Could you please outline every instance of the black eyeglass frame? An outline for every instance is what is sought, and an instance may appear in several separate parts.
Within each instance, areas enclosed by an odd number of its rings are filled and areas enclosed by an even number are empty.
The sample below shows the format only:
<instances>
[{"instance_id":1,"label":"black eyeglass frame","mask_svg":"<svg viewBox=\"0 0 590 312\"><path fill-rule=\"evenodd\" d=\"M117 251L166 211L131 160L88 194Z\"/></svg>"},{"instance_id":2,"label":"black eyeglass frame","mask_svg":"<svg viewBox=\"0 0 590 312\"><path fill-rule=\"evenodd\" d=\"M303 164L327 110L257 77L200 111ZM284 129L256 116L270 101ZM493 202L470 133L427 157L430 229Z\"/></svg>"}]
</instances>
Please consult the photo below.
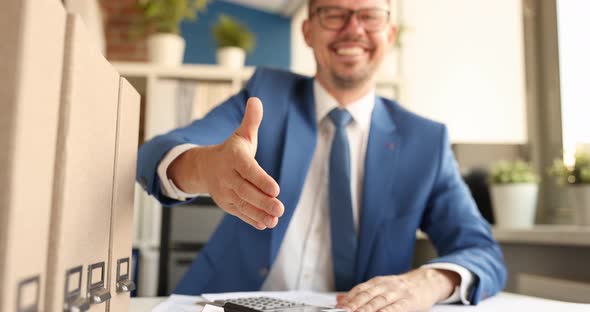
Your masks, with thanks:
<instances>
[{"instance_id":1,"label":"black eyeglass frame","mask_svg":"<svg viewBox=\"0 0 590 312\"><path fill-rule=\"evenodd\" d=\"M355 10L337 6L321 6L316 8L310 13L309 17L312 18L317 15L320 24L324 29L334 31L339 31L345 28L349 24L351 19L353 15L356 15L359 22L364 29L369 32L377 32L383 30L388 23L389 19L390 19L391 11L388 9L376 7L372 8L361 8ZM346 19L342 26L338 28L326 26L323 19L322 15L322 11L329 10L331 9L343 10L343 12L347 12ZM384 12L386 13L385 20L378 28L372 29L367 28L364 21L358 17L359 12L374 11L374 10Z\"/></svg>"}]
</instances>

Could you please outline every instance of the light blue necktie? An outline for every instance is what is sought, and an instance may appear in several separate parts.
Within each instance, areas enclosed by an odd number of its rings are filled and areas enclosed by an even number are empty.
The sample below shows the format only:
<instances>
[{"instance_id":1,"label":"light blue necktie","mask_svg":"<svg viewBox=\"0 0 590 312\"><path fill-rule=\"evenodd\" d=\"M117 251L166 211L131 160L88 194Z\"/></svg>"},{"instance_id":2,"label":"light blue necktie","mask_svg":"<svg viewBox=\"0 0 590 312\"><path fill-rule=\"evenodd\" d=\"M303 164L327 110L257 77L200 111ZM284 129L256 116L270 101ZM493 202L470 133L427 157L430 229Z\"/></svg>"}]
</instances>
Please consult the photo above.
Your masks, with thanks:
<instances>
[{"instance_id":1,"label":"light blue necktie","mask_svg":"<svg viewBox=\"0 0 590 312\"><path fill-rule=\"evenodd\" d=\"M335 126L335 132L332 144L330 156L329 175L329 190L330 222L335 285L337 291L349 291L354 285L354 273L356 256L357 238L354 225L351 194L350 159L349 144L345 126L352 120L350 113L343 109L335 108L328 114Z\"/></svg>"}]
</instances>

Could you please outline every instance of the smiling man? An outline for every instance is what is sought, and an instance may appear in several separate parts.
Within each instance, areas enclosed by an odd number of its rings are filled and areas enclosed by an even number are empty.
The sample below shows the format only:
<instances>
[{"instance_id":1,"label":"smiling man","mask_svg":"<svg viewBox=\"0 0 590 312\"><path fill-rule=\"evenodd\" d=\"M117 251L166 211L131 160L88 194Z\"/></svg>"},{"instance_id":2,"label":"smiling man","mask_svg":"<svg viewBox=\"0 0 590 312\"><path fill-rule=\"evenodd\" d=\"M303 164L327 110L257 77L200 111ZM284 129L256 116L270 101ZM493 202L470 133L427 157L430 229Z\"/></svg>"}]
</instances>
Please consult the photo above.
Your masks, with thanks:
<instances>
[{"instance_id":1,"label":"smiling man","mask_svg":"<svg viewBox=\"0 0 590 312\"><path fill-rule=\"evenodd\" d=\"M306 43L313 49L317 65L316 76L311 78L279 70L258 69L243 90L218 106L205 117L187 126L157 137L143 145L139 154L137 180L164 205L171 206L189 202L199 194L208 193L227 214L176 289L175 293L188 294L228 291L302 289L345 292L337 298L339 307L358 312L426 310L436 303L451 302L473 304L502 290L506 277L501 251L491 235L489 226L481 216L458 172L445 126L410 113L395 102L375 95L375 74L396 35L396 28L389 23L391 4L385 0L311 0L309 4L309 16L302 29ZM420 268L411 270L417 228L426 233L440 256Z\"/></svg>"}]
</instances>

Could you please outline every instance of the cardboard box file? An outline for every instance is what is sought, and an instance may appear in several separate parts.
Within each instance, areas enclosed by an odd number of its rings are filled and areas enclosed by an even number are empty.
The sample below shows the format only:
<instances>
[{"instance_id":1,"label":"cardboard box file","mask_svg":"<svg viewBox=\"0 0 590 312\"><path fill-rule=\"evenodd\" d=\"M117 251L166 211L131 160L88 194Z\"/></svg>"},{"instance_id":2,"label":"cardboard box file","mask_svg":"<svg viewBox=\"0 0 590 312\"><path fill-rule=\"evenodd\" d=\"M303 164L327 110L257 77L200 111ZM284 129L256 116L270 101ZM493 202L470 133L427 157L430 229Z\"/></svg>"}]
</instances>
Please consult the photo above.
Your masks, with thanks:
<instances>
[{"instance_id":1,"label":"cardboard box file","mask_svg":"<svg viewBox=\"0 0 590 312\"><path fill-rule=\"evenodd\" d=\"M83 310L89 305L89 311L106 311L106 303L111 297L107 284L108 255L116 137L119 75L99 52L79 17L69 14L67 19L60 125L58 135L53 207L51 217L50 245L48 263L48 279L46 311Z\"/></svg>"},{"instance_id":2,"label":"cardboard box file","mask_svg":"<svg viewBox=\"0 0 590 312\"><path fill-rule=\"evenodd\" d=\"M47 281L45 272L48 244L49 222L54 172L55 146L58 122L66 14L59 1L51 0L3 0L0 11L0 111L0 305L0 311L41 311L45 298L44 285Z\"/></svg>"},{"instance_id":3,"label":"cardboard box file","mask_svg":"<svg viewBox=\"0 0 590 312\"><path fill-rule=\"evenodd\" d=\"M111 219L110 248L110 255L108 277L112 298L107 304L109 311L129 311L130 292L136 288L131 278L131 254L132 250L134 201L135 177L139 129L139 106L140 96L126 79L122 78L120 80L116 147L115 158L115 165Z\"/></svg>"}]
</instances>

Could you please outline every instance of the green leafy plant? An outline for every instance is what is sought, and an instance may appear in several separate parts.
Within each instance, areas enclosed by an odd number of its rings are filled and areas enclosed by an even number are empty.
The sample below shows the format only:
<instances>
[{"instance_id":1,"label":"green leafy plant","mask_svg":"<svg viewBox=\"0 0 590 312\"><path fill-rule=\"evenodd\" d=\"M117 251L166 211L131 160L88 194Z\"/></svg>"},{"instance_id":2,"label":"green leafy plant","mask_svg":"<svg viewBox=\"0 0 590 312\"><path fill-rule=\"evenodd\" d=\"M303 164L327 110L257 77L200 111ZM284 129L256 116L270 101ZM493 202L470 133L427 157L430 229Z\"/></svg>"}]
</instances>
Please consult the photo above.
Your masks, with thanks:
<instances>
[{"instance_id":1,"label":"green leafy plant","mask_svg":"<svg viewBox=\"0 0 590 312\"><path fill-rule=\"evenodd\" d=\"M149 29L159 33L168 33L179 34L180 28L180 23L184 20L196 21L198 13L204 10L210 0L138 0L137 4L140 10L143 14L143 18L140 22L138 32L146 33Z\"/></svg>"},{"instance_id":2,"label":"green leafy plant","mask_svg":"<svg viewBox=\"0 0 590 312\"><path fill-rule=\"evenodd\" d=\"M218 48L229 47L237 47L241 48L247 52L251 52L255 45L255 36L249 31L247 27L232 17L227 15L220 15L217 23L212 28L213 35L217 43Z\"/></svg>"},{"instance_id":3,"label":"green leafy plant","mask_svg":"<svg viewBox=\"0 0 590 312\"><path fill-rule=\"evenodd\" d=\"M528 183L536 183L540 181L539 177L528 163L518 160L520 161L500 161L494 164L491 171L490 178L490 182L494 184Z\"/></svg>"},{"instance_id":4,"label":"green leafy plant","mask_svg":"<svg viewBox=\"0 0 590 312\"><path fill-rule=\"evenodd\" d=\"M574 157L576 162L572 165L574 166L569 166L564 163L562 159L555 159L553 164L549 170L549 174L553 176L557 177L559 184L590 184L590 155L586 153L581 152L577 152Z\"/></svg>"}]
</instances>

